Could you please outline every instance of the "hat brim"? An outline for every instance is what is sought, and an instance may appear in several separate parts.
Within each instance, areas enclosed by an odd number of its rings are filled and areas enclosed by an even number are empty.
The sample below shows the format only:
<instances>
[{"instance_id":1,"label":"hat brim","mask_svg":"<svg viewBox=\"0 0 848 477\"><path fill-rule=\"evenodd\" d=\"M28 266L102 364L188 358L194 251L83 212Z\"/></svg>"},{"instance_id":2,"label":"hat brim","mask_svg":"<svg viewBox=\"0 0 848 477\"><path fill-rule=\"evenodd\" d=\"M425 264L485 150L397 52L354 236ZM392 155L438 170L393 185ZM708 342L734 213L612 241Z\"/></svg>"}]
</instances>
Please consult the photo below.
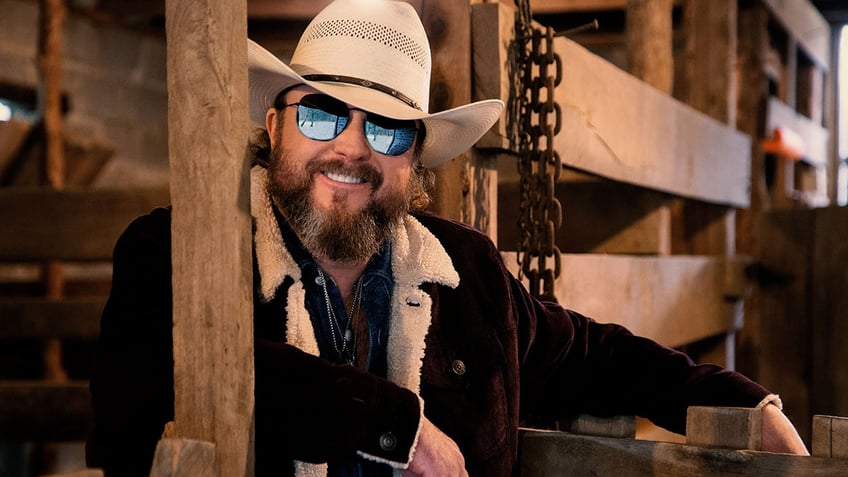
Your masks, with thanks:
<instances>
[{"instance_id":1,"label":"hat brim","mask_svg":"<svg viewBox=\"0 0 848 477\"><path fill-rule=\"evenodd\" d=\"M255 42L248 40L249 91L249 112L251 121L264 128L266 114L280 92L291 87L303 84L358 108L390 118L420 120L424 125L426 132L421 159L424 166L431 169L457 156L475 144L498 119L503 109L503 103L496 99L480 101L432 114L416 109L385 93L369 88L353 84L307 80L300 74Z\"/></svg>"}]
</instances>

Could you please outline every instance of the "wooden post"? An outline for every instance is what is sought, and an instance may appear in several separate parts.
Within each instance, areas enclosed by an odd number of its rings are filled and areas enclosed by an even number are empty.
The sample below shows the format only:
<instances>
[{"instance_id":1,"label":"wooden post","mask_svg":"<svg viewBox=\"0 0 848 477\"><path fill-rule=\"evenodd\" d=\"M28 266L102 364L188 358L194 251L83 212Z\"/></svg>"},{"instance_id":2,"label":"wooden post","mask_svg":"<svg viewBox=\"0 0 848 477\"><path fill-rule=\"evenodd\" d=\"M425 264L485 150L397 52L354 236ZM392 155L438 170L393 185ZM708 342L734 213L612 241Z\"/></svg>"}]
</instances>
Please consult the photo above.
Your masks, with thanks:
<instances>
[{"instance_id":1,"label":"wooden post","mask_svg":"<svg viewBox=\"0 0 848 477\"><path fill-rule=\"evenodd\" d=\"M686 425L686 443L690 445L736 449L762 450L762 410L752 408L710 407L693 406L688 409Z\"/></svg>"},{"instance_id":2,"label":"wooden post","mask_svg":"<svg viewBox=\"0 0 848 477\"><path fill-rule=\"evenodd\" d=\"M669 95L673 92L674 70L672 50L672 0L628 0L626 14L626 30L629 66L630 73Z\"/></svg>"},{"instance_id":3,"label":"wooden post","mask_svg":"<svg viewBox=\"0 0 848 477\"><path fill-rule=\"evenodd\" d=\"M470 5L467 0L420 0L409 2L417 7L430 42L433 64L429 111L436 112L471 102L471 27ZM435 168L436 184L431 208L442 217L471 223L469 208L473 157L471 152L467 152Z\"/></svg>"},{"instance_id":4,"label":"wooden post","mask_svg":"<svg viewBox=\"0 0 848 477\"><path fill-rule=\"evenodd\" d=\"M177 438L204 441L215 445L214 462L207 462L205 469L217 467L217 476L253 476L252 448L254 403L251 244L251 225L249 211L249 163L246 153L249 136L247 106L246 0L167 0L166 17L169 104L169 138L172 216L175 419L174 432ZM178 447L181 441L161 440L160 446Z\"/></svg>"},{"instance_id":5,"label":"wooden post","mask_svg":"<svg viewBox=\"0 0 848 477\"><path fill-rule=\"evenodd\" d=\"M825 416L817 415L813 416L812 433L812 455L816 457L837 458L848 459L848 418L843 417Z\"/></svg>"}]
</instances>

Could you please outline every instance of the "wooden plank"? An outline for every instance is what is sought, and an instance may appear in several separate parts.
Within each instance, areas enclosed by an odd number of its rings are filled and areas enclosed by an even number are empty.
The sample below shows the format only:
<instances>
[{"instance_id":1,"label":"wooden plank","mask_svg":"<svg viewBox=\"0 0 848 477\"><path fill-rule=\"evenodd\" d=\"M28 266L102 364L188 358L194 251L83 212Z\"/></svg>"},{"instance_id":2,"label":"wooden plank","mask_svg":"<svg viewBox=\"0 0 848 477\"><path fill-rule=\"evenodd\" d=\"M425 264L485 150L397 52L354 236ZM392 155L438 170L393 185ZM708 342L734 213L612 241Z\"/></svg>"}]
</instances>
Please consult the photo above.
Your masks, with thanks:
<instances>
[{"instance_id":1,"label":"wooden plank","mask_svg":"<svg viewBox=\"0 0 848 477\"><path fill-rule=\"evenodd\" d=\"M0 260L11 261L36 261L54 259L77 261L110 260L116 239L132 220L158 206L166 205L169 201L167 188L124 190L109 190L105 189L89 190L76 188L57 191L40 188L16 188L0 190L0 223L4 223L4 233L0 235Z\"/></svg>"},{"instance_id":2,"label":"wooden plank","mask_svg":"<svg viewBox=\"0 0 848 477\"><path fill-rule=\"evenodd\" d=\"M693 406L688 408L686 426L686 443L690 445L734 449L762 450L762 410L751 408L715 407Z\"/></svg>"},{"instance_id":3,"label":"wooden plank","mask_svg":"<svg viewBox=\"0 0 848 477\"><path fill-rule=\"evenodd\" d=\"M167 67L168 71L170 180L172 193L173 339L174 351L175 437L215 443L213 462L217 464L217 475L231 477L253 475L253 435L254 395L251 226L249 185L247 81L246 0L173 0L166 3Z\"/></svg>"},{"instance_id":4,"label":"wooden plank","mask_svg":"<svg viewBox=\"0 0 848 477\"><path fill-rule=\"evenodd\" d=\"M749 204L750 158L750 138L669 97L646 85L566 38L557 38L554 46L564 62L562 83L556 88L556 97L562 108L563 130L555 138L555 147L561 153L563 164L619 181L708 202L744 207Z\"/></svg>"},{"instance_id":5,"label":"wooden plank","mask_svg":"<svg viewBox=\"0 0 848 477\"><path fill-rule=\"evenodd\" d=\"M99 336L100 318L106 298L67 298L54 300L34 298L21 298L19 299L0 299L0 338L66 338L94 340Z\"/></svg>"},{"instance_id":6,"label":"wooden plank","mask_svg":"<svg viewBox=\"0 0 848 477\"><path fill-rule=\"evenodd\" d=\"M54 474L50 474L41 477L103 477L104 475L103 471L99 469L85 469L68 473Z\"/></svg>"},{"instance_id":7,"label":"wooden plank","mask_svg":"<svg viewBox=\"0 0 848 477\"><path fill-rule=\"evenodd\" d=\"M817 167L827 167L829 158L828 149L829 131L821 125L796 112L780 100L774 97L768 99L766 122L766 133L768 137L772 136L775 129L779 127L788 129L800 136L804 144L804 161Z\"/></svg>"},{"instance_id":8,"label":"wooden plank","mask_svg":"<svg viewBox=\"0 0 848 477\"><path fill-rule=\"evenodd\" d=\"M668 95L672 93L674 85L674 62L672 52L672 0L640 0L627 2L626 17L626 28L628 63L629 72L649 85Z\"/></svg>"},{"instance_id":9,"label":"wooden plank","mask_svg":"<svg viewBox=\"0 0 848 477\"><path fill-rule=\"evenodd\" d=\"M763 0L773 15L788 32L797 39L799 44L810 58L826 70L830 67L830 40L831 34L829 24L821 14L810 1L788 0Z\"/></svg>"},{"instance_id":10,"label":"wooden plank","mask_svg":"<svg viewBox=\"0 0 848 477\"><path fill-rule=\"evenodd\" d=\"M675 97L713 118L728 125L735 126L737 90L735 74L737 47L737 0L685 0L683 11L683 28L685 32L685 55L681 58L675 58Z\"/></svg>"},{"instance_id":11,"label":"wooden plank","mask_svg":"<svg viewBox=\"0 0 848 477\"><path fill-rule=\"evenodd\" d=\"M555 242L564 253L602 253L667 255L671 254L671 216L669 206L671 199L665 194L642 188L614 182L564 170L556 188L556 195L563 208L563 226L556 233ZM519 241L518 219L519 215L519 186L517 168L514 158L505 158L499 161L498 239L502 250L515 250Z\"/></svg>"},{"instance_id":12,"label":"wooden plank","mask_svg":"<svg viewBox=\"0 0 848 477\"><path fill-rule=\"evenodd\" d=\"M149 475L153 477L215 477L219 475L215 459L216 453L216 445L210 442L187 439L171 438L165 438L158 441L154 456L154 464Z\"/></svg>"},{"instance_id":13,"label":"wooden plank","mask_svg":"<svg viewBox=\"0 0 848 477\"><path fill-rule=\"evenodd\" d=\"M560 303L564 306L594 318L601 322L615 322L623 325L636 334L650 338L668 346L680 346L709 337L723 334L742 325L737 322L736 302L725 298L735 293L727 283L735 281L727 279L727 267L735 267L733 259L721 257L689 256L645 257L587 254L562 254L562 267L565 271L556 282L555 292ZM511 273L518 274L515 252L502 252Z\"/></svg>"},{"instance_id":14,"label":"wooden plank","mask_svg":"<svg viewBox=\"0 0 848 477\"><path fill-rule=\"evenodd\" d=\"M563 421L558 421L560 431L584 435L625 438L634 438L636 434L636 418L633 416L615 416L606 418L594 416L586 414L583 414L571 419Z\"/></svg>"},{"instance_id":15,"label":"wooden plank","mask_svg":"<svg viewBox=\"0 0 848 477\"><path fill-rule=\"evenodd\" d=\"M761 238L760 248L754 259L757 266L755 274L758 310L763 318L757 328L750 331L758 336L755 373L747 373L767 388L780 390L785 412L789 415L804 440L809 443L812 405L811 385L815 375L824 376L815 372L814 350L809 349L813 338L813 321L808 295L813 286L810 260L813 250L815 225L813 212L806 210L772 210L762 215L756 232ZM832 361L822 366L833 367Z\"/></svg>"},{"instance_id":16,"label":"wooden plank","mask_svg":"<svg viewBox=\"0 0 848 477\"><path fill-rule=\"evenodd\" d=\"M848 418L842 417L815 415L813 419L812 455L817 457L836 458L848 459Z\"/></svg>"},{"instance_id":17,"label":"wooden plank","mask_svg":"<svg viewBox=\"0 0 848 477\"><path fill-rule=\"evenodd\" d=\"M511 77L509 73L512 56L510 47L515 35L515 18L516 10L514 6L499 2L473 4L472 9L473 99L478 100L495 98L502 99L510 97ZM510 149L507 115L503 114L498 120L476 145L479 148L489 148Z\"/></svg>"},{"instance_id":18,"label":"wooden plank","mask_svg":"<svg viewBox=\"0 0 848 477\"><path fill-rule=\"evenodd\" d=\"M593 476L598 477L640 477L660 475L664 477L763 477L836 477L845 475L845 461L841 460L753 451L706 448L673 443L591 436L583 436L560 432L526 431L521 432L519 447L519 477L548 477L554 475Z\"/></svg>"},{"instance_id":19,"label":"wooden plank","mask_svg":"<svg viewBox=\"0 0 848 477\"><path fill-rule=\"evenodd\" d=\"M0 440L24 440L53 441L82 440L87 437L93 417L90 403L91 399L87 382L60 383L41 381L0 381Z\"/></svg>"},{"instance_id":20,"label":"wooden plank","mask_svg":"<svg viewBox=\"0 0 848 477\"><path fill-rule=\"evenodd\" d=\"M430 43L432 59L432 69L430 85L430 101L429 110L433 112L445 110L471 102L471 9L468 1L444 0L430 0L422 3L418 10ZM433 169L438 186L434 192L431 208L442 217L470 223L474 221L470 216L469 178L472 159L471 152L467 152Z\"/></svg>"},{"instance_id":21,"label":"wooden plank","mask_svg":"<svg viewBox=\"0 0 848 477\"><path fill-rule=\"evenodd\" d=\"M845 367L848 362L848 296L848 274L845 267L848 262L848 207L829 207L807 212L813 216L815 223L810 229L814 230L812 260L812 275L807 282L809 286L808 295L803 295L807 300L807 321L811 327L810 348L804 347L811 359L808 370L813 370L810 393L810 408L817 413L848 417L848 374ZM805 349L797 351L800 355ZM785 319L792 319L790 314Z\"/></svg>"}]
</instances>

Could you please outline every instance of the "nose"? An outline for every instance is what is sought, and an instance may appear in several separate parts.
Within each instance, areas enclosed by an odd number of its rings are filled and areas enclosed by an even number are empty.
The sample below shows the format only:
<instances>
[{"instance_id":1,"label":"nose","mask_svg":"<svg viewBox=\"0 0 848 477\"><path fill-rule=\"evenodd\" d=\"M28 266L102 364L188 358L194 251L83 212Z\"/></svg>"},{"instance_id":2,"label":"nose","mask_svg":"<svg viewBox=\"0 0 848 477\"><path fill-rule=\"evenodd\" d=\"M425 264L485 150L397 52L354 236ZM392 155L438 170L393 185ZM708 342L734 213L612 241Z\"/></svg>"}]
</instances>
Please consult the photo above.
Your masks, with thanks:
<instances>
[{"instance_id":1,"label":"nose","mask_svg":"<svg viewBox=\"0 0 848 477\"><path fill-rule=\"evenodd\" d=\"M351 109L350 113L349 122L342 132L333 140L333 150L339 154L350 160L364 160L368 158L372 151L365 136L365 132L364 123L366 116L364 112Z\"/></svg>"}]
</instances>

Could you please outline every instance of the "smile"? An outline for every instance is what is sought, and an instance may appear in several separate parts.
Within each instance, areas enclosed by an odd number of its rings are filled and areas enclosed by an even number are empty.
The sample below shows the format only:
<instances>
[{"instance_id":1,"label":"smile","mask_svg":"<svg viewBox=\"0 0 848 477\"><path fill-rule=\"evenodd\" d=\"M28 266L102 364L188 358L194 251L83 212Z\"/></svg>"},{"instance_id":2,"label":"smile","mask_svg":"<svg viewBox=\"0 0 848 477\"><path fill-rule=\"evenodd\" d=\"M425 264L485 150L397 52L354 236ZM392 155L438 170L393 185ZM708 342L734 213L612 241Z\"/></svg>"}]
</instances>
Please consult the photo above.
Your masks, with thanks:
<instances>
[{"instance_id":1,"label":"smile","mask_svg":"<svg viewBox=\"0 0 848 477\"><path fill-rule=\"evenodd\" d=\"M346 175L332 172L324 171L323 174L330 179L334 181L339 182L351 184L358 184L367 182L366 180L360 177Z\"/></svg>"}]
</instances>

